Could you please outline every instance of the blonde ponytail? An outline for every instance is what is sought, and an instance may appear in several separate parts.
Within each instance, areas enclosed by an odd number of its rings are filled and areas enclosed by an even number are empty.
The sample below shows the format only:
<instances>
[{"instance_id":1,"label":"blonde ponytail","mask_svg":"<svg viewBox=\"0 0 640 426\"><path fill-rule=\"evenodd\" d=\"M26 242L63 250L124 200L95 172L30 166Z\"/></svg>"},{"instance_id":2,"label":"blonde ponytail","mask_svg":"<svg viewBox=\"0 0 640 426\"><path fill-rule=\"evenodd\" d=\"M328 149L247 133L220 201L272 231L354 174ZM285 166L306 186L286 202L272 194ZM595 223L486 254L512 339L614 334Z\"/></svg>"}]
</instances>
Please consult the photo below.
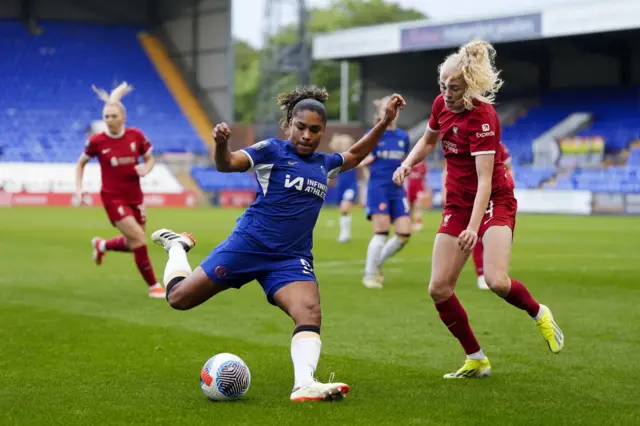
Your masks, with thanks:
<instances>
[{"instance_id":1,"label":"blonde ponytail","mask_svg":"<svg viewBox=\"0 0 640 426\"><path fill-rule=\"evenodd\" d=\"M99 99L105 103L105 106L112 105L116 106L122 109L123 113L125 110L124 106L121 101L124 96L133 91L133 87L126 82L122 82L121 84L111 91L111 93L107 93L104 89L98 88L94 85L92 85L93 91L97 94Z\"/></svg>"},{"instance_id":2,"label":"blonde ponytail","mask_svg":"<svg viewBox=\"0 0 640 426\"><path fill-rule=\"evenodd\" d=\"M469 110L473 109L473 104L474 100L490 104L494 104L497 93L504 83L500 76L501 71L496 69L495 64L496 50L491 44L485 41L472 41L460 47L458 52L449 55L439 67L439 71L452 69L454 72L448 79L454 79L463 78L466 84L466 89L463 98L464 107Z\"/></svg>"}]
</instances>

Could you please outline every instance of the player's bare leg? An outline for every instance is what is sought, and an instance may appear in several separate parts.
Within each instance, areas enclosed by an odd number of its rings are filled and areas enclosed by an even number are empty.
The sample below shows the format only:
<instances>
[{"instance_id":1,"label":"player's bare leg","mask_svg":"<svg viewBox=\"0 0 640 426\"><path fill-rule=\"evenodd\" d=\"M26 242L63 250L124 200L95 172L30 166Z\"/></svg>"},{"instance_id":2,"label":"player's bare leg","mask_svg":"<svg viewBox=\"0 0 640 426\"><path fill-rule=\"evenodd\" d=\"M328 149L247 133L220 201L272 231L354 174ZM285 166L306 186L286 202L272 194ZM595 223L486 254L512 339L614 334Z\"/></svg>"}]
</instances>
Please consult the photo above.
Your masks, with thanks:
<instances>
[{"instance_id":1,"label":"player's bare leg","mask_svg":"<svg viewBox=\"0 0 640 426\"><path fill-rule=\"evenodd\" d=\"M389 215L376 213L371 216L374 233L368 246L365 268L365 274L362 281L363 285L369 288L383 288L384 277L379 275L379 270L378 266L381 258L381 254L389 233L390 225L390 219Z\"/></svg>"},{"instance_id":2,"label":"player's bare leg","mask_svg":"<svg viewBox=\"0 0 640 426\"><path fill-rule=\"evenodd\" d=\"M338 243L345 243L351 241L351 219L350 210L353 202L346 200L342 200L340 206L340 231L338 239Z\"/></svg>"},{"instance_id":3,"label":"player's bare leg","mask_svg":"<svg viewBox=\"0 0 640 426\"><path fill-rule=\"evenodd\" d=\"M411 222L411 216L403 216L396 219L394 223L394 236L387 240L382 249L379 262L377 266L376 274L380 283L384 282L384 275L382 269L384 262L396 254L408 243L411 236L412 223Z\"/></svg>"},{"instance_id":4,"label":"player's bare leg","mask_svg":"<svg viewBox=\"0 0 640 426\"><path fill-rule=\"evenodd\" d=\"M435 239L432 257L432 268L429 286L429 294L433 300L442 321L448 329L459 341L467 356L465 363L457 372L445 375L444 378L460 378L483 377L490 375L491 367L478 342L470 326L467 314L454 293L456 282L469 255L460 250L457 237L446 234L438 233Z\"/></svg>"},{"instance_id":5,"label":"player's bare leg","mask_svg":"<svg viewBox=\"0 0 640 426\"><path fill-rule=\"evenodd\" d=\"M482 241L479 240L473 250L472 255L476 273L477 275L477 285L479 289L483 289L488 290L489 288L486 283L484 276L484 250L483 246Z\"/></svg>"},{"instance_id":6,"label":"player's bare leg","mask_svg":"<svg viewBox=\"0 0 640 426\"><path fill-rule=\"evenodd\" d=\"M314 376L320 356L321 348L320 332L321 322L320 296L317 283L313 281L296 281L281 288L274 294L274 302L293 319L295 326L291 343L291 353L294 369L294 385L290 399L295 402L312 401L327 401L343 399L349 393L349 386L343 383L322 383L315 380Z\"/></svg>"},{"instance_id":7,"label":"player's bare leg","mask_svg":"<svg viewBox=\"0 0 640 426\"><path fill-rule=\"evenodd\" d=\"M126 216L121 220L116 222L115 225L121 232L126 239L128 247L133 254L136 265L139 271L149 288L149 296L153 298L165 298L165 291L161 284L157 281L148 253L146 242L145 229L136 220L133 216Z\"/></svg>"},{"instance_id":8,"label":"player's bare leg","mask_svg":"<svg viewBox=\"0 0 640 426\"><path fill-rule=\"evenodd\" d=\"M532 296L524 285L519 281L509 277L508 270L511 252L512 240L512 230L507 226L493 226L486 231L483 238L483 242L485 247L484 264L485 279L490 289L499 296L512 305L527 312L536 322L537 327L553 353L558 353L564 348L564 337L563 333L556 323L551 312L548 307L539 304Z\"/></svg>"},{"instance_id":9,"label":"player's bare leg","mask_svg":"<svg viewBox=\"0 0 640 426\"><path fill-rule=\"evenodd\" d=\"M197 267L193 273L187 258L187 252L197 244L190 234L179 234L167 229L159 229L152 234L152 241L162 246L167 252L169 257L164 272L163 280L166 290L166 298L171 307L178 310L189 310L205 302L216 294L229 288L212 282L201 267Z\"/></svg>"},{"instance_id":10,"label":"player's bare leg","mask_svg":"<svg viewBox=\"0 0 640 426\"><path fill-rule=\"evenodd\" d=\"M425 197L424 195L424 191L419 191L415 201L411 207L411 216L413 221L413 225L412 229L414 232L418 232L422 231L423 227L423 221L422 221L424 201Z\"/></svg>"}]
</instances>

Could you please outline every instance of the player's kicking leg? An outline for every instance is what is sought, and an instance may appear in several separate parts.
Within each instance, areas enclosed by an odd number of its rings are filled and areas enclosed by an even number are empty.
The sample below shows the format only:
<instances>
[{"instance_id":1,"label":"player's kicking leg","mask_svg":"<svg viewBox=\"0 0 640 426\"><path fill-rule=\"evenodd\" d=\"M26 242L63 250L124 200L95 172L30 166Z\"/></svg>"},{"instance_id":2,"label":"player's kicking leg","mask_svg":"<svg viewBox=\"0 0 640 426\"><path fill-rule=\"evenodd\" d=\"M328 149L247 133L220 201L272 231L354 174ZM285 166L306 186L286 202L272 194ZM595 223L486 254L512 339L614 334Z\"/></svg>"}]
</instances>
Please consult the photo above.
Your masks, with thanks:
<instances>
[{"instance_id":1,"label":"player's kicking leg","mask_svg":"<svg viewBox=\"0 0 640 426\"><path fill-rule=\"evenodd\" d=\"M349 386L344 383L330 383L322 383L315 380L314 375L320 356L321 349L320 330L321 320L320 299L317 283L313 281L295 281L277 290L273 298L275 303L294 320L295 326L291 343L291 355L294 368L294 386L290 398L294 402L342 400L349 392Z\"/></svg>"},{"instance_id":2,"label":"player's kicking leg","mask_svg":"<svg viewBox=\"0 0 640 426\"><path fill-rule=\"evenodd\" d=\"M193 272L187 258L187 253L195 246L196 242L192 235L185 233L179 234L167 229L159 229L152 234L152 241L160 245L166 250L169 257L165 268L163 280L166 290L166 298L171 307L178 310L189 310L199 305L229 287L213 283L200 265Z\"/></svg>"},{"instance_id":3,"label":"player's kicking leg","mask_svg":"<svg viewBox=\"0 0 640 426\"><path fill-rule=\"evenodd\" d=\"M512 305L527 312L530 317L535 320L536 324L550 351L557 354L564 348L564 334L555 321L549 308L537 302L522 283L509 277L508 272L512 240L512 230L507 226L493 226L486 231L483 238L485 245L485 260L484 271L487 284L492 291Z\"/></svg>"},{"instance_id":4,"label":"player's kicking leg","mask_svg":"<svg viewBox=\"0 0 640 426\"><path fill-rule=\"evenodd\" d=\"M429 293L433 300L442 321L452 335L458 339L466 354L466 360L462 367L455 372L445 375L444 378L460 379L485 377L491 374L491 365L482 350L470 326L467 314L454 293L455 285L461 271L467 260L468 256L459 249L457 237L448 234L438 233L435 238L432 260L432 269L429 287Z\"/></svg>"}]
</instances>

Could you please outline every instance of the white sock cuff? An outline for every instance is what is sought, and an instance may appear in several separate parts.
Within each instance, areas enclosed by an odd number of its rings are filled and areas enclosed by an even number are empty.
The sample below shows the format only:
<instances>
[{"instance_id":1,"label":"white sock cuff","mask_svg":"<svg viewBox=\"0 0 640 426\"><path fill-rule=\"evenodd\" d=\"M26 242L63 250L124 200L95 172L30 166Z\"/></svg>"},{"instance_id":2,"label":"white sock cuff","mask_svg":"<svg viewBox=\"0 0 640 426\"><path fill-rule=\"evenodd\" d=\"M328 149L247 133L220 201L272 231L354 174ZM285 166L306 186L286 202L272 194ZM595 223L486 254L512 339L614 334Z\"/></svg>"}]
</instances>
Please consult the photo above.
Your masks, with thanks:
<instances>
[{"instance_id":1,"label":"white sock cuff","mask_svg":"<svg viewBox=\"0 0 640 426\"><path fill-rule=\"evenodd\" d=\"M545 311L544 312L544 307L545 306L541 305L540 306L538 313L535 317L532 317L533 320L537 321L541 319Z\"/></svg>"},{"instance_id":2,"label":"white sock cuff","mask_svg":"<svg viewBox=\"0 0 640 426\"><path fill-rule=\"evenodd\" d=\"M384 244L388 237L388 235L382 234L374 234L371 240L371 243Z\"/></svg>"},{"instance_id":3,"label":"white sock cuff","mask_svg":"<svg viewBox=\"0 0 640 426\"><path fill-rule=\"evenodd\" d=\"M169 251L169 258L166 265L163 278L163 281L165 285L174 278L178 276L186 276L190 274L192 270L188 262L187 255L181 244L173 244Z\"/></svg>"}]
</instances>

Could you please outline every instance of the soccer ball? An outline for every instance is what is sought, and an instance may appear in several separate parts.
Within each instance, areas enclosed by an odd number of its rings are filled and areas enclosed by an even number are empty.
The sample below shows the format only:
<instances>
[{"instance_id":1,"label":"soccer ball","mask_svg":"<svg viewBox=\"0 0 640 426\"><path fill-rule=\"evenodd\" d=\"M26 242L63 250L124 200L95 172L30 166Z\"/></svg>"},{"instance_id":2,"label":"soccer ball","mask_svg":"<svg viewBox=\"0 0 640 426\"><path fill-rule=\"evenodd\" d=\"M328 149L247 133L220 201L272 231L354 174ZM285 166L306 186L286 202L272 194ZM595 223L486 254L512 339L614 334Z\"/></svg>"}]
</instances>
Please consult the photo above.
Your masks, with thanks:
<instances>
[{"instance_id":1,"label":"soccer ball","mask_svg":"<svg viewBox=\"0 0 640 426\"><path fill-rule=\"evenodd\" d=\"M201 388L206 396L210 399L216 401L229 401L241 398L248 390L250 386L251 378L249 369L245 362L237 356L229 353L222 353L214 356L207 361L201 370L200 379Z\"/></svg>"}]
</instances>

